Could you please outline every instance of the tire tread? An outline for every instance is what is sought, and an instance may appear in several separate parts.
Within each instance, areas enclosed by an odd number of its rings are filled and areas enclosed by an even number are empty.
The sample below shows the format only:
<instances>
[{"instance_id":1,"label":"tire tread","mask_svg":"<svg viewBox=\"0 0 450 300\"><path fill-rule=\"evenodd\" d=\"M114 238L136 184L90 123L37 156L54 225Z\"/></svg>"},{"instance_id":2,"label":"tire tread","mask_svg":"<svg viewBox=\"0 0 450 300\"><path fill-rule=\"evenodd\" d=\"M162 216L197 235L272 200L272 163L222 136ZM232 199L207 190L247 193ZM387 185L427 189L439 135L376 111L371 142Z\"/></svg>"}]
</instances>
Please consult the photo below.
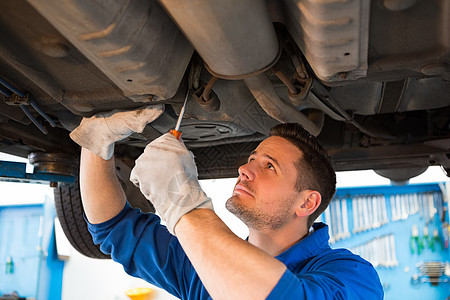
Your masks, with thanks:
<instances>
[{"instance_id":1,"label":"tire tread","mask_svg":"<svg viewBox=\"0 0 450 300\"><path fill-rule=\"evenodd\" d=\"M70 185L60 184L54 191L54 195L56 211L63 230L70 243L77 251L86 256L99 259L107 259L111 258L110 256L105 254L101 251L99 246L93 243L92 237L87 228L87 224L84 218L84 210L82 205L78 179L76 179L75 183Z\"/></svg>"}]
</instances>

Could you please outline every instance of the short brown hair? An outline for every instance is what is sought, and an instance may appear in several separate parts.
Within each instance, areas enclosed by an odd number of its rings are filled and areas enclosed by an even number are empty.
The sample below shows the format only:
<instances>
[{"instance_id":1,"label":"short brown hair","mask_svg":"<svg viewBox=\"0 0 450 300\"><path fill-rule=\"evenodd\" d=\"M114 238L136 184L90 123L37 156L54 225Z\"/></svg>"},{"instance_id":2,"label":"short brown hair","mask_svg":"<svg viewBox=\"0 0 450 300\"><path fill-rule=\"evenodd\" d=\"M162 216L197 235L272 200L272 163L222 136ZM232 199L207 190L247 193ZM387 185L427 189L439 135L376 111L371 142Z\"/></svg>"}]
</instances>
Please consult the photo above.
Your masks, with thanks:
<instances>
[{"instance_id":1,"label":"short brown hair","mask_svg":"<svg viewBox=\"0 0 450 300\"><path fill-rule=\"evenodd\" d=\"M318 191L322 198L321 203L317 209L308 218L307 223L308 229L317 218L328 206L336 190L336 175L326 151L319 143L316 138L303 128L300 124L294 123L284 123L274 126L270 131L270 136L278 136L287 140L300 149L302 155L296 164L298 175L296 185L297 191L310 190Z\"/></svg>"}]
</instances>

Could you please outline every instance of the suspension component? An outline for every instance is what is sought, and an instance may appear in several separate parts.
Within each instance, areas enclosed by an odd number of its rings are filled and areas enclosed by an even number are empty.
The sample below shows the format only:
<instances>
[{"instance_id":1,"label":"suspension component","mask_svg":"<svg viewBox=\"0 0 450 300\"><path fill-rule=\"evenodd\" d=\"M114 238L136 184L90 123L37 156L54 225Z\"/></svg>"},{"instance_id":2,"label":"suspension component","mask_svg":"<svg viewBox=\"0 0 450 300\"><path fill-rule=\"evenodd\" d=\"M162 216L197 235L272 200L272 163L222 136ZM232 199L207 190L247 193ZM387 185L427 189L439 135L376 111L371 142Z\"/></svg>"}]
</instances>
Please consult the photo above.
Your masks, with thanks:
<instances>
[{"instance_id":1,"label":"suspension component","mask_svg":"<svg viewBox=\"0 0 450 300\"><path fill-rule=\"evenodd\" d=\"M220 108L220 101L218 97L214 92L212 89L213 84L219 79L213 75L207 84L201 83L200 87L193 93L193 96L197 102L204 110L212 112L213 111L218 111Z\"/></svg>"}]
</instances>

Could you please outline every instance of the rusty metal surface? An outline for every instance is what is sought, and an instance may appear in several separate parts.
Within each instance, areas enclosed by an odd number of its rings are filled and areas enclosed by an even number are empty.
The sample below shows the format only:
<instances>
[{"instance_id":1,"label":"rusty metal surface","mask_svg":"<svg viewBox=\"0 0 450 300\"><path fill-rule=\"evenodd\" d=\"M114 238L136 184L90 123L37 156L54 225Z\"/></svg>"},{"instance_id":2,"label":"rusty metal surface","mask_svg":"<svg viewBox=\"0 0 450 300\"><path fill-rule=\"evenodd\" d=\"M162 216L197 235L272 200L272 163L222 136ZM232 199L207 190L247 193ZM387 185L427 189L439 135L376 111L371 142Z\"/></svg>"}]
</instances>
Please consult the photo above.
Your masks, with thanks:
<instances>
[{"instance_id":1,"label":"rusty metal surface","mask_svg":"<svg viewBox=\"0 0 450 300\"><path fill-rule=\"evenodd\" d=\"M192 48L181 33L160 6L156 0L148 1L116 1L112 2L98 1L86 1L72 0L63 5L58 1L51 0L39 1L30 0L30 3L82 53L99 69L123 91L124 95L136 101L145 102L167 99L173 97L176 92L193 52Z\"/></svg>"}]
</instances>

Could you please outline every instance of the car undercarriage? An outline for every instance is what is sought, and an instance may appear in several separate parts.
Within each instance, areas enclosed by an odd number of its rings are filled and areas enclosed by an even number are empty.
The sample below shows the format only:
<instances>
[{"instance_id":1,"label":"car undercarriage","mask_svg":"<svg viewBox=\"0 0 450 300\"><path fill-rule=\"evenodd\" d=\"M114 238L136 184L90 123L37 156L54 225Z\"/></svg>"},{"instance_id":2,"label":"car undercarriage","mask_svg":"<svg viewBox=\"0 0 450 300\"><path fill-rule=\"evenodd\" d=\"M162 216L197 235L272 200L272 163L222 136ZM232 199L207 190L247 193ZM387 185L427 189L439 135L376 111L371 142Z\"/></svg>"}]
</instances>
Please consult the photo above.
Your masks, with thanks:
<instances>
[{"instance_id":1,"label":"car undercarriage","mask_svg":"<svg viewBox=\"0 0 450 300\"><path fill-rule=\"evenodd\" d=\"M269 129L280 122L297 122L315 136L327 150L336 171L371 169L397 183L404 183L433 165L441 165L448 176L450 169L450 110L449 21L450 1L432 0L226 0L193 1L179 0L97 0L93 1L73 0L2 0L0 7L0 151L28 158L38 172L74 176L75 184L55 184L55 205L60 223L71 244L81 253L89 257L107 258L92 241L85 222L77 177L79 148L68 136L84 117L116 109L130 109L163 103L165 112L145 129L116 144L116 171L131 205L145 211L155 211L128 179L134 161L149 142L174 128L186 95L189 95L181 127L183 141L195 156L200 179L237 176L237 169L262 140L268 136Z\"/></svg>"},{"instance_id":2,"label":"car undercarriage","mask_svg":"<svg viewBox=\"0 0 450 300\"><path fill-rule=\"evenodd\" d=\"M270 128L280 122L298 122L319 139L328 151L336 171L370 169L399 182L421 173L430 165L442 165L447 172L450 167L449 18L450 3L446 1L401 0L345 1L338 0L228 1L105 1L1 0L0 35L0 151L25 157L33 152L61 153L77 155L79 150L67 135L82 119L98 112L132 108L159 103L165 103L165 113L139 134L134 134L117 146L117 155L134 159L149 141L173 128L188 89L190 94L181 128L184 142L195 153L200 179L237 176L237 168L260 141L266 137Z\"/></svg>"}]
</instances>

